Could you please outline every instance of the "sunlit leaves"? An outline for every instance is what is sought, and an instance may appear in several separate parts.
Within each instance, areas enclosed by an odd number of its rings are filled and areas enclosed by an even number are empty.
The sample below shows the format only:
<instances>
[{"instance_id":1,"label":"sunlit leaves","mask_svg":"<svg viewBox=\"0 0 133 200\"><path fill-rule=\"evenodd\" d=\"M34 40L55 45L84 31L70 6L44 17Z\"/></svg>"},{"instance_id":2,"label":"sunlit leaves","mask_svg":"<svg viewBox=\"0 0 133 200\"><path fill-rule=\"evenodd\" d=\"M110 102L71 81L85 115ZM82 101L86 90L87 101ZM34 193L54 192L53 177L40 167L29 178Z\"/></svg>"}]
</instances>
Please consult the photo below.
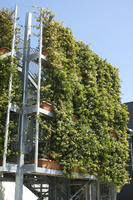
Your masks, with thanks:
<instances>
[{"instance_id":1,"label":"sunlit leaves","mask_svg":"<svg viewBox=\"0 0 133 200\"><path fill-rule=\"evenodd\" d=\"M100 58L90 50L89 46L81 42L76 41L70 29L65 27L63 24L55 21L52 12L48 10L41 10L43 19L43 51L47 52L47 57L49 63L42 67L41 94L41 101L47 101L53 105L55 118L51 120L40 117L40 129L39 156L56 160L60 163L64 173L67 177L72 177L75 168L78 168L82 172L95 175L101 180L112 182L120 186L128 182L128 175L125 168L128 157L128 146L126 130L127 128L127 120L128 120L126 108L121 102L120 95L120 82L118 69ZM2 88L0 87L2 94L0 98L2 105L6 104L7 92L7 87L10 71L9 62L5 61L0 63L0 77L4 76L5 77ZM18 90L19 84L14 86L12 99L17 102L21 97L21 93L17 93L17 97L15 91ZM109 135L110 130L114 131L119 138L116 140ZM20 82L16 75L16 81ZM5 126L1 123L1 129ZM0 112L0 117L2 117L2 112ZM46 149L45 144L47 144L47 152ZM5 110L2 111L5 115ZM39 21L40 17L36 19Z\"/></svg>"},{"instance_id":2,"label":"sunlit leaves","mask_svg":"<svg viewBox=\"0 0 133 200\"><path fill-rule=\"evenodd\" d=\"M50 64L48 68L44 70L45 81L42 81L42 99L47 100L54 105L56 117L52 125L53 133L50 140L49 147L50 154L55 160L59 161L65 174L70 177L73 173L74 168L78 168L83 171L87 170L88 173L98 176L100 180L112 182L118 185L123 185L128 180L125 168L128 157L128 147L126 131L127 117L127 112L125 107L121 104L120 97L120 82L118 70L110 64L108 64L106 60L102 60L99 56L93 53L88 46L81 42L76 41L70 29L65 27L60 23L55 21L53 17L50 18L51 13L44 13L43 43L44 47L49 49L49 56ZM115 130L118 136L118 142L109 136L109 130ZM40 155L45 157L41 151ZM48 121L47 126L52 122ZM76 115L76 119L72 117Z\"/></svg>"}]
</instances>

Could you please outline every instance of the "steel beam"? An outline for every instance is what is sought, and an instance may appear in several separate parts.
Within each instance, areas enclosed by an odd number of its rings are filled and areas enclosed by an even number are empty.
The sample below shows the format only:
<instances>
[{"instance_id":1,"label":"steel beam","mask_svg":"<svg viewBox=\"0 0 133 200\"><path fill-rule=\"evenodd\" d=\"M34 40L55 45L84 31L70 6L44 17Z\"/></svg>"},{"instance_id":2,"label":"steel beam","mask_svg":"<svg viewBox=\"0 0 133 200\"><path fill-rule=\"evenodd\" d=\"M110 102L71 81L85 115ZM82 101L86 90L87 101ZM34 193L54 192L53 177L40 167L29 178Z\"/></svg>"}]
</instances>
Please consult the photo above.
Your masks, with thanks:
<instances>
[{"instance_id":1,"label":"steel beam","mask_svg":"<svg viewBox=\"0 0 133 200\"><path fill-rule=\"evenodd\" d=\"M0 59L3 59L7 57L11 56L11 52L7 52L9 53L5 53L5 54L0 56Z\"/></svg>"},{"instance_id":2,"label":"steel beam","mask_svg":"<svg viewBox=\"0 0 133 200\"><path fill-rule=\"evenodd\" d=\"M29 58L31 62L32 61L36 63L36 60L39 59L39 52L38 52L31 54ZM46 56L45 56L41 54L41 59L43 59L44 61L48 61L47 60Z\"/></svg>"},{"instance_id":3,"label":"steel beam","mask_svg":"<svg viewBox=\"0 0 133 200\"><path fill-rule=\"evenodd\" d=\"M39 138L39 121L38 116L39 116L40 100L40 92L41 76L41 63L42 47L42 10L41 8L40 15L40 35L39 40L40 38L39 43L39 58L38 69L39 67L38 72L38 80L37 95L37 105L36 120L36 128L35 143L35 172L38 166L38 150L39 140L38 142Z\"/></svg>"},{"instance_id":4,"label":"steel beam","mask_svg":"<svg viewBox=\"0 0 133 200\"><path fill-rule=\"evenodd\" d=\"M19 113L20 112L20 108L15 104L12 104L11 102L11 106L10 110L13 112Z\"/></svg>"},{"instance_id":5,"label":"steel beam","mask_svg":"<svg viewBox=\"0 0 133 200\"><path fill-rule=\"evenodd\" d=\"M24 44L23 59L23 72L22 70L24 77L23 96L22 113L21 111L20 120L19 138L19 151L18 166L16 175L16 179L15 196L15 200L22 200L23 198L23 172L22 168L24 165L24 146L23 144L24 140L25 132L27 121L26 116L24 112L24 108L27 103L27 99L28 83L29 64L28 57L29 55L31 30L31 17L32 17L31 13L27 13L26 15L25 28Z\"/></svg>"},{"instance_id":6,"label":"steel beam","mask_svg":"<svg viewBox=\"0 0 133 200\"><path fill-rule=\"evenodd\" d=\"M89 190L89 186L91 185L86 184L85 189L85 200L91 200L90 197Z\"/></svg>"},{"instance_id":7,"label":"steel beam","mask_svg":"<svg viewBox=\"0 0 133 200\"><path fill-rule=\"evenodd\" d=\"M117 194L116 187L117 186L113 185L113 195L112 193L113 197L113 200L116 200L117 198Z\"/></svg>"},{"instance_id":8,"label":"steel beam","mask_svg":"<svg viewBox=\"0 0 133 200\"><path fill-rule=\"evenodd\" d=\"M32 75L28 74L28 78L32 85L37 89L37 85L34 80L31 76ZM20 73L21 72L23 71L21 67L17 67L17 69Z\"/></svg>"},{"instance_id":9,"label":"steel beam","mask_svg":"<svg viewBox=\"0 0 133 200\"><path fill-rule=\"evenodd\" d=\"M100 183L101 182L97 181L97 200L100 200Z\"/></svg>"}]
</instances>

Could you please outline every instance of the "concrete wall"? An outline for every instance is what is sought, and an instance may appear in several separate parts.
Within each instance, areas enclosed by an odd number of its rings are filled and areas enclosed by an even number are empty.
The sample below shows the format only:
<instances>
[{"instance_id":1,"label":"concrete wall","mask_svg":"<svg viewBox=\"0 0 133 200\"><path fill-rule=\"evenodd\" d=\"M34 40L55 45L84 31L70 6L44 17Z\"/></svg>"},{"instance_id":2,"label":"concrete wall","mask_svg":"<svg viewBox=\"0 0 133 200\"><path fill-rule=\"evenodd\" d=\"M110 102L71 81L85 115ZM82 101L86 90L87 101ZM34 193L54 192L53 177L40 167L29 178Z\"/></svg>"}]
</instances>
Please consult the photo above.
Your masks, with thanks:
<instances>
[{"instance_id":1,"label":"concrete wall","mask_svg":"<svg viewBox=\"0 0 133 200\"><path fill-rule=\"evenodd\" d=\"M15 183L13 182L0 182L0 200L14 200L15 198ZM23 189L23 200L31 199L33 200L37 200L37 197L28 189L24 186Z\"/></svg>"}]
</instances>

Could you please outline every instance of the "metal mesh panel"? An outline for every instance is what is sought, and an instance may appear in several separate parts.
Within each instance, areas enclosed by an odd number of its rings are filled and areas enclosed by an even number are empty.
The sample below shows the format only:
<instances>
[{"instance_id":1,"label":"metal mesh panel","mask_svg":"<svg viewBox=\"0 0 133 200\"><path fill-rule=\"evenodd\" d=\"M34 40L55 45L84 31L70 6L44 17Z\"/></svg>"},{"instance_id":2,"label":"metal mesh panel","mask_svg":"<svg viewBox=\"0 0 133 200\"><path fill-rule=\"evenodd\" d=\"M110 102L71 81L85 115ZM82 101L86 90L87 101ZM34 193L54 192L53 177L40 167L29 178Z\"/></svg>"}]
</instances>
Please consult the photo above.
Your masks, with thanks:
<instances>
[{"instance_id":1,"label":"metal mesh panel","mask_svg":"<svg viewBox=\"0 0 133 200\"><path fill-rule=\"evenodd\" d=\"M113 184L107 183L100 183L100 200L114 200L115 192L115 186Z\"/></svg>"}]
</instances>

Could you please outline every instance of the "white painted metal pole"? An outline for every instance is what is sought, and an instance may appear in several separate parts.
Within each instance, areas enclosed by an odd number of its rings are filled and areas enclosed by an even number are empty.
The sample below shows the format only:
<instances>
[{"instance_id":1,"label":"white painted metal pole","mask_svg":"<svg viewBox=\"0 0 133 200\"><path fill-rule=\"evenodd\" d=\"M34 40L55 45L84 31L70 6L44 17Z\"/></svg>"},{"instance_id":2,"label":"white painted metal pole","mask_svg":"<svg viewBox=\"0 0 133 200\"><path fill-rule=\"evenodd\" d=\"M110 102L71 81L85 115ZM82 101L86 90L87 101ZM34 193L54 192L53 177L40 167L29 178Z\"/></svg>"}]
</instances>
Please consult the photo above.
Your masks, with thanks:
<instances>
[{"instance_id":1,"label":"white painted metal pole","mask_svg":"<svg viewBox=\"0 0 133 200\"><path fill-rule=\"evenodd\" d=\"M42 47L42 12L41 14L42 10L41 8L40 15L40 33L39 48L39 61L38 68L39 66L38 73L38 81L37 96L37 111L36 116L37 114L36 118L37 116L36 123L36 128L35 143L35 171L37 170L38 164L38 149L39 141L38 143L39 137L39 123L38 118L39 114L40 102L40 93L41 77L41 63Z\"/></svg>"},{"instance_id":2,"label":"white painted metal pole","mask_svg":"<svg viewBox=\"0 0 133 200\"><path fill-rule=\"evenodd\" d=\"M116 200L117 198L117 194L116 187L117 186L113 185L113 200Z\"/></svg>"},{"instance_id":3,"label":"white painted metal pole","mask_svg":"<svg viewBox=\"0 0 133 200\"><path fill-rule=\"evenodd\" d=\"M86 184L85 191L85 200L91 200L89 197L89 184Z\"/></svg>"},{"instance_id":4,"label":"white painted metal pole","mask_svg":"<svg viewBox=\"0 0 133 200\"><path fill-rule=\"evenodd\" d=\"M27 96L28 80L29 66L29 62L27 62L29 54L30 43L31 29L31 13L27 13L26 15L25 26L24 47L23 56L23 72L24 78L23 95L23 100L22 111L20 119L19 140L19 149L20 155L19 155L17 171L16 176L15 194L15 200L22 200L23 198L23 173L22 168L24 164L24 136L26 120L25 111L25 105L27 102Z\"/></svg>"},{"instance_id":5,"label":"white painted metal pole","mask_svg":"<svg viewBox=\"0 0 133 200\"><path fill-rule=\"evenodd\" d=\"M100 200L100 183L101 182L97 181L97 200Z\"/></svg>"},{"instance_id":6,"label":"white painted metal pole","mask_svg":"<svg viewBox=\"0 0 133 200\"><path fill-rule=\"evenodd\" d=\"M8 103L7 113L6 124L5 136L4 147L3 162L3 170L5 169L6 165L7 149L8 142L9 128L10 115L11 103L11 97L12 85L13 73L12 75L13 65L13 60L15 48L15 44L16 32L16 27L17 11L17 4L15 7L14 21L13 30L13 37L12 41L11 54L11 72L9 80L9 84L8 97L9 98Z\"/></svg>"}]
</instances>

